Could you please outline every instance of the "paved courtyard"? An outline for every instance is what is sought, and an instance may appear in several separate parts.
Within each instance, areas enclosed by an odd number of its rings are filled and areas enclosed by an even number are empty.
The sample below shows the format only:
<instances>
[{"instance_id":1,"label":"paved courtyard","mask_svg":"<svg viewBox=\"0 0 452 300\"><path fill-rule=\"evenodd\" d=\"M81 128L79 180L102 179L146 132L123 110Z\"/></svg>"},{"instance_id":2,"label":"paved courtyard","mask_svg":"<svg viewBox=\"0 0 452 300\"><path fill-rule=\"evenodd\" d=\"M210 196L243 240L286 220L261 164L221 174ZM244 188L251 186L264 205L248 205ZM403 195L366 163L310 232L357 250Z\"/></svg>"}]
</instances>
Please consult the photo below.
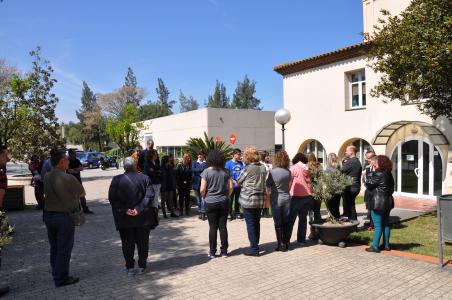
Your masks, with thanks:
<instances>
[{"instance_id":1,"label":"paved courtyard","mask_svg":"<svg viewBox=\"0 0 452 300\"><path fill-rule=\"evenodd\" d=\"M269 219L262 219L261 257L248 257L243 255L248 245L244 220L235 220L228 223L230 250L230 258L207 259L208 239L208 224L199 220L195 216L176 219L161 220L161 225L151 233L149 262L150 272L139 276L129 277L121 271L124 265L118 234L114 227L110 208L106 196L111 177L119 171L86 170L83 174L90 208L95 211L95 215L90 215L86 224L76 230L76 238L71 265L71 274L82 279L77 285L55 289L50 275L49 250L45 227L41 219L41 212L31 209L25 211L8 213L10 220L16 227L14 241L3 253L3 264L0 274L0 279L9 283L11 291L6 298L17 299L132 299L155 298L202 299L288 299L371 299L375 298L418 299L433 298L452 299L452 269L440 272L437 265L383 254L368 253L354 248L341 248L310 244L305 247L299 247L287 253L273 252L274 244L273 221Z\"/></svg>"}]
</instances>

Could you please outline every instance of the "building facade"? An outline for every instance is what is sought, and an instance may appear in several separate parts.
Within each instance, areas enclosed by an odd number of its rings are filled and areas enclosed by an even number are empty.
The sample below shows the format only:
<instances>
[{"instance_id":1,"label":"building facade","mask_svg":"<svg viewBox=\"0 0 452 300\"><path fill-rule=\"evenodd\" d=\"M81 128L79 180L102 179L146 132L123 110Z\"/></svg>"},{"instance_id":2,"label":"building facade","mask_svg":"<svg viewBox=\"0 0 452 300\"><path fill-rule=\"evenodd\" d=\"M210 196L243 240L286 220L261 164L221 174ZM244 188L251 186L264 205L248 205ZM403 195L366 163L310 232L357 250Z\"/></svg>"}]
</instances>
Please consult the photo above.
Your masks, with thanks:
<instances>
[{"instance_id":1,"label":"building facade","mask_svg":"<svg viewBox=\"0 0 452 300\"><path fill-rule=\"evenodd\" d=\"M452 148L450 142L452 138L452 126L449 120L441 118L434 120L420 113L415 105L402 105L397 101L393 102L371 97L369 90L379 82L379 76L369 67L364 53L369 46L366 42L306 59L284 64L274 67L275 71L283 75L284 105L292 114L292 119L286 126L286 148L291 156L298 152L314 152L322 162L326 161L327 154L333 152L342 157L347 145L355 145L359 152L359 156L362 161L365 151L372 149L378 154L384 154L390 157L394 164L393 174L396 181L396 194L417 198L435 198L438 194L452 193ZM364 32L369 32L379 16L379 12L383 7L395 15L408 6L409 1L375 0L367 0L363 2L364 22Z\"/></svg>"},{"instance_id":2,"label":"building facade","mask_svg":"<svg viewBox=\"0 0 452 300\"><path fill-rule=\"evenodd\" d=\"M173 115L149 120L143 122L143 127L140 131L140 140L144 148L147 140L151 138L154 140L156 148L160 151L169 154L173 154L177 159L182 156L183 148L189 138L204 138L204 131L208 136L225 142L233 148L238 148L243 149L250 146L254 146L259 150L273 151L275 146L275 129L274 112L266 111L214 108L205 108ZM235 143L231 145L230 140L231 135L235 135Z\"/></svg>"}]
</instances>

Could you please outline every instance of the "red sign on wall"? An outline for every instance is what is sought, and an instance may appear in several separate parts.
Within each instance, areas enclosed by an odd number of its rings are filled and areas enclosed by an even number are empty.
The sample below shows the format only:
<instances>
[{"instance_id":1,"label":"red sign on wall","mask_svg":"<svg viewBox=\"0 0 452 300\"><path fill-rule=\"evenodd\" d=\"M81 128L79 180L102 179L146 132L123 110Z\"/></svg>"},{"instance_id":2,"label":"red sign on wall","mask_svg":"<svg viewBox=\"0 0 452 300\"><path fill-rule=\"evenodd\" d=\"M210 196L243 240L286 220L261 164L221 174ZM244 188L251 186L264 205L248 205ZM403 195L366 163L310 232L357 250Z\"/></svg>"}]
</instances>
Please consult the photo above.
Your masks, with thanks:
<instances>
[{"instance_id":1,"label":"red sign on wall","mask_svg":"<svg viewBox=\"0 0 452 300\"><path fill-rule=\"evenodd\" d=\"M232 133L229 137L230 141L231 144L235 144L236 140L236 136L233 134Z\"/></svg>"}]
</instances>

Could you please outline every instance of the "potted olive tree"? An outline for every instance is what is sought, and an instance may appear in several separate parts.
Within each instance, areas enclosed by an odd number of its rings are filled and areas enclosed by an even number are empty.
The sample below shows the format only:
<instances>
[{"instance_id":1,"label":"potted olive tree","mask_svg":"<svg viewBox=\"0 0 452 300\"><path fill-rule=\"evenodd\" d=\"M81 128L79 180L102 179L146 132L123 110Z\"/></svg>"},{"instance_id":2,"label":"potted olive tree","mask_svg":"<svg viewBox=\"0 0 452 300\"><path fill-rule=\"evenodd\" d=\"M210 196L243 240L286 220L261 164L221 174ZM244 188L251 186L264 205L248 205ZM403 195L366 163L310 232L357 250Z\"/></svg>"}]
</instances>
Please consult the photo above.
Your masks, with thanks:
<instances>
[{"instance_id":1,"label":"potted olive tree","mask_svg":"<svg viewBox=\"0 0 452 300\"><path fill-rule=\"evenodd\" d=\"M315 200L323 202L325 204L328 214L327 218L320 224L312 224L319 237L319 243L323 243L329 245L338 245L341 247L345 247L345 240L351 232L355 231L360 222L353 220L352 221L346 220L336 219L331 213L328 206L328 202L334 195L342 193L345 187L352 184L352 178L342 173L338 170L335 170L330 172L322 172L318 174L312 184L313 192Z\"/></svg>"}]
</instances>

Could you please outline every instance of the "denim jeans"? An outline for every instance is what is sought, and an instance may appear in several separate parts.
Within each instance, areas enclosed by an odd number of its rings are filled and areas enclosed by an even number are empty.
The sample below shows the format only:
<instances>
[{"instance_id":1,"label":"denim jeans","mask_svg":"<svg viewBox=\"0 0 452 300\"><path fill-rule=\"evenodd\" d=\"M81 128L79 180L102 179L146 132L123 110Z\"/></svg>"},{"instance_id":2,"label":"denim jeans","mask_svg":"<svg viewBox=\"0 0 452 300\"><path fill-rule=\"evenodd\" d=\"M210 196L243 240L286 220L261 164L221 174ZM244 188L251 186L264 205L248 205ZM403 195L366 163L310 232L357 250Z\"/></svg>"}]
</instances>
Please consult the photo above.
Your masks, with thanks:
<instances>
[{"instance_id":1,"label":"denim jeans","mask_svg":"<svg viewBox=\"0 0 452 300\"><path fill-rule=\"evenodd\" d=\"M44 212L43 218L47 229L50 248L50 262L52 270L52 274L54 281L57 286L61 285L68 278L69 274L70 260L74 242L75 227L71 217L70 217L68 213L50 212Z\"/></svg>"},{"instance_id":2,"label":"denim jeans","mask_svg":"<svg viewBox=\"0 0 452 300\"><path fill-rule=\"evenodd\" d=\"M373 240L372 244L373 248L378 249L380 240L382 235L383 235L383 246L385 247L389 247L390 231L389 219L390 211L385 211L371 210L371 216L374 226L374 233Z\"/></svg>"},{"instance_id":3,"label":"denim jeans","mask_svg":"<svg viewBox=\"0 0 452 300\"><path fill-rule=\"evenodd\" d=\"M289 239L291 237L296 218L299 217L298 224L297 237L297 241L301 243L305 243L306 241L307 221L307 217L310 210L312 210L313 200L312 196L292 196L291 199L290 209L291 211L291 221L289 229Z\"/></svg>"},{"instance_id":4,"label":"denim jeans","mask_svg":"<svg viewBox=\"0 0 452 300\"><path fill-rule=\"evenodd\" d=\"M243 208L243 212L246 223L248 236L250 244L251 251L255 253L259 252L260 227L261 208Z\"/></svg>"},{"instance_id":5,"label":"denim jeans","mask_svg":"<svg viewBox=\"0 0 452 300\"><path fill-rule=\"evenodd\" d=\"M228 201L221 201L223 202L211 203L206 203L206 211L207 217L209 224L209 242L210 248L209 250L211 254L215 254L217 250L217 232L220 231L221 249L221 253L227 253L228 245L227 216L228 218Z\"/></svg>"},{"instance_id":6,"label":"denim jeans","mask_svg":"<svg viewBox=\"0 0 452 300\"><path fill-rule=\"evenodd\" d=\"M198 208L198 212L201 213L205 213L206 209L205 208L205 200L204 202L201 196L200 191L199 189L194 189L196 198L197 200Z\"/></svg>"},{"instance_id":7,"label":"denim jeans","mask_svg":"<svg viewBox=\"0 0 452 300\"><path fill-rule=\"evenodd\" d=\"M272 215L274 222L274 224L275 228L279 228L281 229L282 237L282 243L286 243L290 242L289 230L291 221L290 214L290 200L279 204L275 201L271 201L270 203L272 211Z\"/></svg>"},{"instance_id":8,"label":"denim jeans","mask_svg":"<svg viewBox=\"0 0 452 300\"><path fill-rule=\"evenodd\" d=\"M147 261L149 248L149 241L150 227L134 227L132 228L127 228L119 229L122 245L122 249L126 264L126 268L129 269L134 268L134 258L135 246L136 244L138 255L138 266L141 268L146 268Z\"/></svg>"}]
</instances>

